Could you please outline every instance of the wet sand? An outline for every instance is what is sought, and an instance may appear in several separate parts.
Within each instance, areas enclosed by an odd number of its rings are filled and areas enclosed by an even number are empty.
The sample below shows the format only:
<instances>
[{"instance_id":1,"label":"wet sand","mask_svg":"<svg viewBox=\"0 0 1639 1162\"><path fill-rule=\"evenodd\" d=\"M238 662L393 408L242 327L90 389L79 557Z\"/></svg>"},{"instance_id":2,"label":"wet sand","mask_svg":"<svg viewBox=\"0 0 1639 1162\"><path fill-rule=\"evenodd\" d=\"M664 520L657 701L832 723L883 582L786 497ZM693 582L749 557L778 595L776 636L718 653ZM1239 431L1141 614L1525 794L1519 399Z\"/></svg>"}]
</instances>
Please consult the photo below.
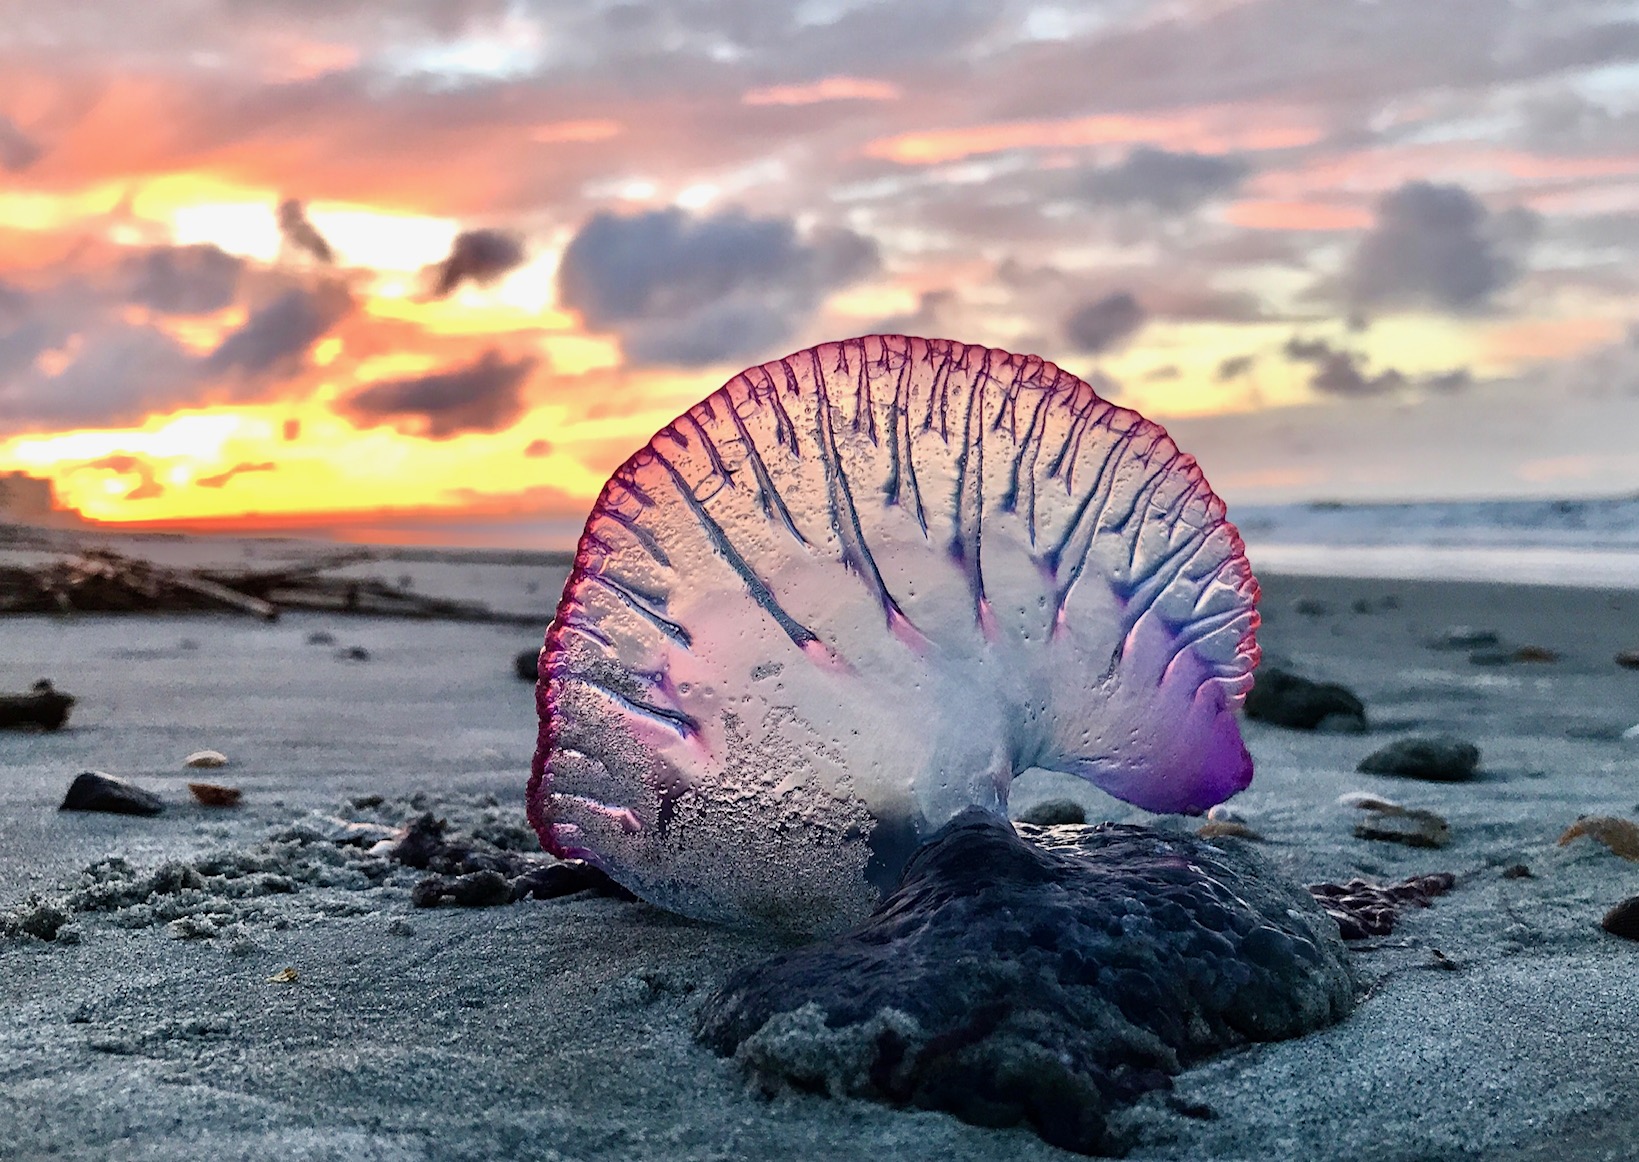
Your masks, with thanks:
<instances>
[{"instance_id":1,"label":"wet sand","mask_svg":"<svg viewBox=\"0 0 1639 1162\"><path fill-rule=\"evenodd\" d=\"M362 884L342 865L329 883L302 881L296 891L221 902L203 929L101 913L75 918L77 943L0 940L0 1158L699 1159L792 1158L1068 1159L1026 1130L980 1130L944 1116L809 1095L759 1096L690 1037L694 1004L733 968L776 947L770 938L710 928L637 904L584 896L481 910L412 908L408 873ZM1308 675L1350 685L1368 705L1369 735L1304 734L1246 723L1259 774L1234 805L1266 839L1262 851L1301 882L1456 871L1457 889L1354 954L1367 996L1349 1021L1307 1039L1238 1051L1180 1076L1178 1094L1213 1111L1206 1121L1148 1109L1134 1156L1161 1159L1623 1159L1639 1139L1639 1060L1631 1025L1639 1004L1639 947L1598 929L1605 909L1639 890L1639 866L1586 839L1560 849L1553 841L1579 813L1639 818L1639 745L1619 736L1639 719L1639 674L1613 665L1617 650L1639 648L1639 593L1589 589L1265 577L1266 654ZM212 616L15 618L0 622L0 687L17 690L44 675L82 700L61 734L0 734L0 907L17 906L110 855L143 869L217 850L250 852L312 812L383 819L429 806L458 826L516 827L535 726L530 687L511 675L512 655L539 637L513 628L309 616L264 625ZM1455 732L1481 747L1480 778L1451 786L1355 773L1355 763L1376 746L1410 732ZM1360 789L1440 812L1452 823L1452 845L1432 852L1357 839L1339 794ZM401 567L424 592L468 586L545 611L563 573L531 566L413 561ZM156 819L60 814L54 809L74 772L101 768L160 792L170 809ZM1504 644L1556 651L1555 663L1483 664L1424 644L1454 624L1492 628ZM1015 785L1014 809L1069 792L1101 819L1149 818L1072 780L1030 773ZM226 813L188 804L185 782L201 776L244 788L245 805ZM184 772L182 757L205 746L233 761L220 772ZM337 656L351 644L369 650L365 663ZM349 801L373 793L387 800L366 810ZM1531 878L1501 875L1522 862Z\"/></svg>"}]
</instances>

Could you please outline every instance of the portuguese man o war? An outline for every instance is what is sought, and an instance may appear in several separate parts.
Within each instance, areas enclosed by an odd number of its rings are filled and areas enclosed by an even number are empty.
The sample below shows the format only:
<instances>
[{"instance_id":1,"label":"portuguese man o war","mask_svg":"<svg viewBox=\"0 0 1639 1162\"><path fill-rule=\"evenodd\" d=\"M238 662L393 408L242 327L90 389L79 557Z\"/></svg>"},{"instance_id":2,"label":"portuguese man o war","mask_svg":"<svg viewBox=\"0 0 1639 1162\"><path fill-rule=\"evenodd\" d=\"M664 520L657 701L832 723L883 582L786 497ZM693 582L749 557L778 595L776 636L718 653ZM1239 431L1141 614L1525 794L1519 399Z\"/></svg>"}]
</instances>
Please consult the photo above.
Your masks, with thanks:
<instances>
[{"instance_id":1,"label":"portuguese man o war","mask_svg":"<svg viewBox=\"0 0 1639 1162\"><path fill-rule=\"evenodd\" d=\"M877 335L819 346L745 371L666 427L610 477L592 512L542 653L537 699L542 724L528 793L529 817L549 852L590 861L646 901L699 919L832 933L860 920L892 889L917 846L969 807L1005 817L1010 781L1032 766L1071 773L1154 812L1198 813L1247 787L1253 770L1235 718L1256 666L1257 589L1238 534L1196 465L1156 424L1104 400L1085 382L1038 358L949 341Z\"/></svg>"}]
</instances>

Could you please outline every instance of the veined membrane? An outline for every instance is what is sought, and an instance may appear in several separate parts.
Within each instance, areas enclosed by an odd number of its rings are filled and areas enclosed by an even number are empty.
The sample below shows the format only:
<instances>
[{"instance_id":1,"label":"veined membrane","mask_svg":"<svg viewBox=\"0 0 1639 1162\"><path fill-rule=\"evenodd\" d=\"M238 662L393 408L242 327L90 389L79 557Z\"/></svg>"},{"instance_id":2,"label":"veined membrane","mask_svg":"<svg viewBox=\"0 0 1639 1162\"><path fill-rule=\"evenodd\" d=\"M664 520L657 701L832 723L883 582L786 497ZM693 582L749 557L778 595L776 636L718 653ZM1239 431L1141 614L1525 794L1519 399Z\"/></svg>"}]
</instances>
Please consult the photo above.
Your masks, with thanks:
<instances>
[{"instance_id":1,"label":"veined membrane","mask_svg":"<svg viewBox=\"0 0 1639 1162\"><path fill-rule=\"evenodd\" d=\"M813 932L836 931L864 916L892 886L918 843L969 806L1005 815L1010 780L1031 766L1071 772L1148 811L1197 813L1245 788L1253 772L1234 717L1256 666L1257 589L1238 534L1196 465L1156 424L1100 398L1089 384L1038 358L942 340L872 336L819 346L743 372L658 433L608 480L585 527L573 572L545 640L537 698L542 726L528 794L530 817L548 851L591 861L642 898L692 917Z\"/></svg>"}]
</instances>

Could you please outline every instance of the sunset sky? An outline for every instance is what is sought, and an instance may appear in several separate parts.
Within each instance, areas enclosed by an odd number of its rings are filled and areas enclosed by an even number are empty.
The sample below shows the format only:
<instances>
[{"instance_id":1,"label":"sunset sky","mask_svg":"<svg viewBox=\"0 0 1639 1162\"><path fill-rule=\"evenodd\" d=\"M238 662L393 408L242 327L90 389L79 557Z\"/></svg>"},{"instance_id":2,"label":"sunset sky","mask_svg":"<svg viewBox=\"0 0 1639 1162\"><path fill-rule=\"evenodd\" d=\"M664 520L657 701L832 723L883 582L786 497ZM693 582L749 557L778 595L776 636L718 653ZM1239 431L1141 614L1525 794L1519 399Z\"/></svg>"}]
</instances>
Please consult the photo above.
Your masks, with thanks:
<instances>
[{"instance_id":1,"label":"sunset sky","mask_svg":"<svg viewBox=\"0 0 1639 1162\"><path fill-rule=\"evenodd\" d=\"M660 426L744 366L828 339L887 329L1039 352L1170 427L1231 503L1308 498L1593 495L1639 490L1639 27L1630 4L1569 0L1214 0L601 3L597 0L153 0L141 5L0 0L0 468L52 477L61 500L90 518L475 543L568 541L606 475Z\"/></svg>"}]
</instances>

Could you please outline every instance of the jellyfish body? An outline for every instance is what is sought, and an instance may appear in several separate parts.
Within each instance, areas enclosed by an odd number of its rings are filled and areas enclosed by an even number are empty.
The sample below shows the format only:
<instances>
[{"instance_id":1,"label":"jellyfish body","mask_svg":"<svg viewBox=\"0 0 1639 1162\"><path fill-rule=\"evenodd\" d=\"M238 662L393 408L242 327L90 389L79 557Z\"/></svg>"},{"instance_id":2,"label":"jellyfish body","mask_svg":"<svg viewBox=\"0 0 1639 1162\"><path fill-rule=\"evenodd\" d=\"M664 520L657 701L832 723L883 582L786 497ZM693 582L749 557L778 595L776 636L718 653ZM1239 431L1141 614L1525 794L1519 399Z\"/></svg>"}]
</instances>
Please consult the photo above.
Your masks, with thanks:
<instances>
[{"instance_id":1,"label":"jellyfish body","mask_svg":"<svg viewBox=\"0 0 1639 1162\"><path fill-rule=\"evenodd\" d=\"M1238 535L1195 464L1158 426L1099 397L1088 384L1037 358L939 340L871 336L814 348L746 371L662 430L611 477L592 511L543 653L537 696L542 726L528 794L530 817L548 851L591 861L650 903L704 919L814 932L838 930L870 911L921 841L972 805L1004 815L1011 779L1031 766L1070 772L1152 812L1200 812L1247 786L1252 768L1234 717L1256 666L1257 590Z\"/></svg>"}]
</instances>

